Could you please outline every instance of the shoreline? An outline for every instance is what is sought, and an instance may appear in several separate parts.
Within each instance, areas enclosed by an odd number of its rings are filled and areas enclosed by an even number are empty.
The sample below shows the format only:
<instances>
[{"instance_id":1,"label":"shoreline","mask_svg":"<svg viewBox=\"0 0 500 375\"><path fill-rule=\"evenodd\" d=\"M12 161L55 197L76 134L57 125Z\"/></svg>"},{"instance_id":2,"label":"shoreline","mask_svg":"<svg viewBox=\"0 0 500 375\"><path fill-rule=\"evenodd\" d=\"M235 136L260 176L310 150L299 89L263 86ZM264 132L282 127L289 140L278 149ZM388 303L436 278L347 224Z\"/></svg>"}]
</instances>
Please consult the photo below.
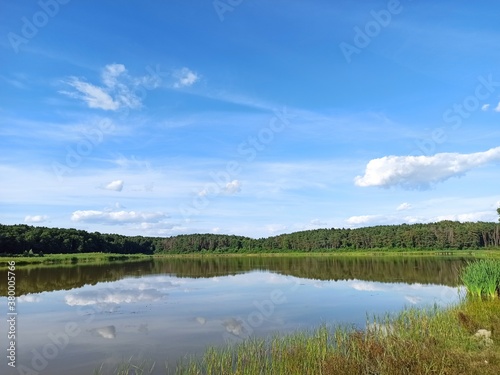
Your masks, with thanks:
<instances>
[{"instance_id":1,"label":"shoreline","mask_svg":"<svg viewBox=\"0 0 500 375\"><path fill-rule=\"evenodd\" d=\"M4 255L0 256L0 269L7 267L7 262L14 260L17 267L35 266L33 265L42 266L81 264L100 264L108 262L125 262L140 261L160 259L172 259L181 258L186 259L238 257L242 258L249 257L383 257L387 258L416 257L445 257L455 258L460 257L469 259L500 258L500 249L482 250L470 251L472 250L456 250L452 251L436 250L404 250L382 249L380 250L367 250L335 251L327 252L323 251L299 252L256 252L252 253L228 252L221 253L217 252L176 253L166 254L165 253L153 254L88 253L68 254L47 254L41 257L37 255L33 256L8 256Z\"/></svg>"}]
</instances>

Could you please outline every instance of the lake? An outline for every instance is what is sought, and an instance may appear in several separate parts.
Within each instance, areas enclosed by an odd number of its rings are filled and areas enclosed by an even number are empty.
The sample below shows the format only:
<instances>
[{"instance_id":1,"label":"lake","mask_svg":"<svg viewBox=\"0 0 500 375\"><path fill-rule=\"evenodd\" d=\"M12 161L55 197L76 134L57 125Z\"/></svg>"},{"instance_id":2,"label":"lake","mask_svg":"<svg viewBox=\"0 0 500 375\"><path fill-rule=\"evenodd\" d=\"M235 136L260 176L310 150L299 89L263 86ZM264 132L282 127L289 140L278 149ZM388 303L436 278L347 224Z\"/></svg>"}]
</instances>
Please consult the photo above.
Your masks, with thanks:
<instances>
[{"instance_id":1,"label":"lake","mask_svg":"<svg viewBox=\"0 0 500 375\"><path fill-rule=\"evenodd\" d=\"M165 374L165 361L173 369L179 359L202 353L208 346L235 343L252 336L263 337L279 333L289 333L299 329L312 329L322 325L347 325L362 329L366 327L367 317L397 312L406 307L445 306L457 302L459 297L458 274L466 260L460 258L416 257L336 257L321 256L211 257L160 259L118 264L59 266L17 269L17 353L16 369L7 366L4 356L1 374L91 375L100 367L103 374L111 374L118 364L126 362L140 363L145 360L155 362L155 374ZM7 307L7 279L0 280L0 304ZM6 333L2 339L4 348L8 347Z\"/></svg>"}]
</instances>

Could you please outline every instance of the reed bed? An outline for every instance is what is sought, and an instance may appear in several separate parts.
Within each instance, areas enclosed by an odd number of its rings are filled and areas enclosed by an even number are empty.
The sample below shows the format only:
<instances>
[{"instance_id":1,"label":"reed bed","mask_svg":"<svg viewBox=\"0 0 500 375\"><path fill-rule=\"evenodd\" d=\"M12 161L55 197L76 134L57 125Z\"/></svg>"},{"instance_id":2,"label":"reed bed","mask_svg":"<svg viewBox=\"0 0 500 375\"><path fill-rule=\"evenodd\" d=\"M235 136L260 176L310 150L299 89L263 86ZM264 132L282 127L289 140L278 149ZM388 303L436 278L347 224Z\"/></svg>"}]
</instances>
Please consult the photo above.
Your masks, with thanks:
<instances>
[{"instance_id":1,"label":"reed bed","mask_svg":"<svg viewBox=\"0 0 500 375\"><path fill-rule=\"evenodd\" d=\"M473 298L479 298L483 297L490 298L497 298L500 294L500 260L492 259L483 259L481 260L470 263L462 270L461 277L462 282L467 290L469 296Z\"/></svg>"}]
</instances>

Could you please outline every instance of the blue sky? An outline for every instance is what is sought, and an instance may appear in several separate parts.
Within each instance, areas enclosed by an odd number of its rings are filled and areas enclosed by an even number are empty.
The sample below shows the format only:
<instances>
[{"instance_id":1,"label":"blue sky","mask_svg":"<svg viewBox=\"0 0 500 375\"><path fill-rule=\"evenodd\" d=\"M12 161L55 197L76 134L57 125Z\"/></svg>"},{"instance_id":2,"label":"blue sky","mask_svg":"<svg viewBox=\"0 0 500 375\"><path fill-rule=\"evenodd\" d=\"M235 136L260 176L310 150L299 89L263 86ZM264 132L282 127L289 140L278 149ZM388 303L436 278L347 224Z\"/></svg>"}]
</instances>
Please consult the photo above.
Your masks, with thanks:
<instances>
[{"instance_id":1,"label":"blue sky","mask_svg":"<svg viewBox=\"0 0 500 375\"><path fill-rule=\"evenodd\" d=\"M261 237L307 229L440 221L444 219L467 221L496 221L500 195L498 188L500 155L500 62L498 15L500 4L464 1L262 1L228 0L180 1L108 1L44 0L37 2L1 2L0 11L0 223L20 223L136 235L168 236L186 233L222 233Z\"/></svg>"}]
</instances>

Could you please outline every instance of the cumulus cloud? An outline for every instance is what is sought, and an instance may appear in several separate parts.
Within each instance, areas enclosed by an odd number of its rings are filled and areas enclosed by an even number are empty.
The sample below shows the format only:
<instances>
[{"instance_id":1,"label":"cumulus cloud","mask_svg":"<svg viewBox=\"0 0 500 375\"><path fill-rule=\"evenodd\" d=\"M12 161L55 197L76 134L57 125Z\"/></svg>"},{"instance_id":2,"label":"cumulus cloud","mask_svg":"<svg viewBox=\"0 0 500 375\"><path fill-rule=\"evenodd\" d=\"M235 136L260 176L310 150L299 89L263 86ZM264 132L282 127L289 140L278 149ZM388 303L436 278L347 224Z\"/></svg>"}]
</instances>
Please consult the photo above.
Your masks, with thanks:
<instances>
[{"instance_id":1,"label":"cumulus cloud","mask_svg":"<svg viewBox=\"0 0 500 375\"><path fill-rule=\"evenodd\" d=\"M180 88L187 87L191 86L199 80L199 75L196 73L185 67L174 72L174 77L177 81L173 84L175 88Z\"/></svg>"},{"instance_id":2,"label":"cumulus cloud","mask_svg":"<svg viewBox=\"0 0 500 375\"><path fill-rule=\"evenodd\" d=\"M399 211L408 210L412 208L412 205L406 202L405 202L401 204L397 207L397 211Z\"/></svg>"},{"instance_id":3,"label":"cumulus cloud","mask_svg":"<svg viewBox=\"0 0 500 375\"><path fill-rule=\"evenodd\" d=\"M352 216L347 219L347 223L353 225L365 224L373 222L378 220L382 217L379 215L362 215L358 216Z\"/></svg>"},{"instance_id":4,"label":"cumulus cloud","mask_svg":"<svg viewBox=\"0 0 500 375\"><path fill-rule=\"evenodd\" d=\"M106 339L112 339L116 338L116 327L113 325L109 325L111 326L107 326L96 328L89 331L94 335L99 336Z\"/></svg>"},{"instance_id":5,"label":"cumulus cloud","mask_svg":"<svg viewBox=\"0 0 500 375\"><path fill-rule=\"evenodd\" d=\"M242 321L238 319L238 320L234 318L230 318L225 320L222 324L225 328L227 332L237 336L244 336L248 333L244 326Z\"/></svg>"},{"instance_id":6,"label":"cumulus cloud","mask_svg":"<svg viewBox=\"0 0 500 375\"><path fill-rule=\"evenodd\" d=\"M453 221L468 222L487 221L485 222L491 221L495 221L497 215L489 211L482 211L480 212L476 212L461 214L454 214L442 215L435 217L433 221L442 221L446 220Z\"/></svg>"},{"instance_id":7,"label":"cumulus cloud","mask_svg":"<svg viewBox=\"0 0 500 375\"><path fill-rule=\"evenodd\" d=\"M101 76L101 85L97 85L86 82L85 80L77 77L70 77L63 82L73 88L73 91L61 91L61 93L84 102L91 108L96 108L111 111L115 111L121 108L127 108L132 109L139 108L143 105L141 99L136 93L141 86L147 86L147 88L154 88L159 84L158 79L150 76L137 77L133 77L129 75L124 65L120 64L109 64L104 67Z\"/></svg>"},{"instance_id":8,"label":"cumulus cloud","mask_svg":"<svg viewBox=\"0 0 500 375\"><path fill-rule=\"evenodd\" d=\"M137 223L156 223L167 217L164 213L158 212L147 212L125 211L124 210L118 211L81 210L77 210L72 213L71 220L77 222L105 223L110 224Z\"/></svg>"},{"instance_id":9,"label":"cumulus cloud","mask_svg":"<svg viewBox=\"0 0 500 375\"><path fill-rule=\"evenodd\" d=\"M47 221L49 217L46 215L27 215L24 220L25 223L41 223Z\"/></svg>"},{"instance_id":10,"label":"cumulus cloud","mask_svg":"<svg viewBox=\"0 0 500 375\"><path fill-rule=\"evenodd\" d=\"M82 306L106 304L113 304L132 303L157 301L163 298L166 295L155 289L143 289L145 290L129 289L118 290L110 289L105 289L97 291L89 291L65 295L65 303L70 306Z\"/></svg>"},{"instance_id":11,"label":"cumulus cloud","mask_svg":"<svg viewBox=\"0 0 500 375\"><path fill-rule=\"evenodd\" d=\"M241 191L241 182L237 180L234 180L226 184L225 188L225 192L228 194L233 194L237 193Z\"/></svg>"},{"instance_id":12,"label":"cumulus cloud","mask_svg":"<svg viewBox=\"0 0 500 375\"><path fill-rule=\"evenodd\" d=\"M122 191L124 185L124 181L122 180L117 180L113 181L104 186L104 189L108 190L117 191Z\"/></svg>"},{"instance_id":13,"label":"cumulus cloud","mask_svg":"<svg viewBox=\"0 0 500 375\"><path fill-rule=\"evenodd\" d=\"M26 294L28 295L23 295L16 298L17 302L24 303L37 303L41 301L41 299L38 295L30 294Z\"/></svg>"},{"instance_id":14,"label":"cumulus cloud","mask_svg":"<svg viewBox=\"0 0 500 375\"><path fill-rule=\"evenodd\" d=\"M356 281L351 284L351 287L356 290L361 291L384 291L384 289L380 287L373 283L360 281Z\"/></svg>"},{"instance_id":15,"label":"cumulus cloud","mask_svg":"<svg viewBox=\"0 0 500 375\"><path fill-rule=\"evenodd\" d=\"M500 161L500 146L486 151L468 154L450 153L439 153L432 156L388 156L371 160L367 165L364 176L357 176L354 181L357 186L365 187L370 186L378 186L382 187L399 186L409 189L414 188L427 188L433 184L444 181L452 177L460 176L473 169L484 165L491 162Z\"/></svg>"}]
</instances>

